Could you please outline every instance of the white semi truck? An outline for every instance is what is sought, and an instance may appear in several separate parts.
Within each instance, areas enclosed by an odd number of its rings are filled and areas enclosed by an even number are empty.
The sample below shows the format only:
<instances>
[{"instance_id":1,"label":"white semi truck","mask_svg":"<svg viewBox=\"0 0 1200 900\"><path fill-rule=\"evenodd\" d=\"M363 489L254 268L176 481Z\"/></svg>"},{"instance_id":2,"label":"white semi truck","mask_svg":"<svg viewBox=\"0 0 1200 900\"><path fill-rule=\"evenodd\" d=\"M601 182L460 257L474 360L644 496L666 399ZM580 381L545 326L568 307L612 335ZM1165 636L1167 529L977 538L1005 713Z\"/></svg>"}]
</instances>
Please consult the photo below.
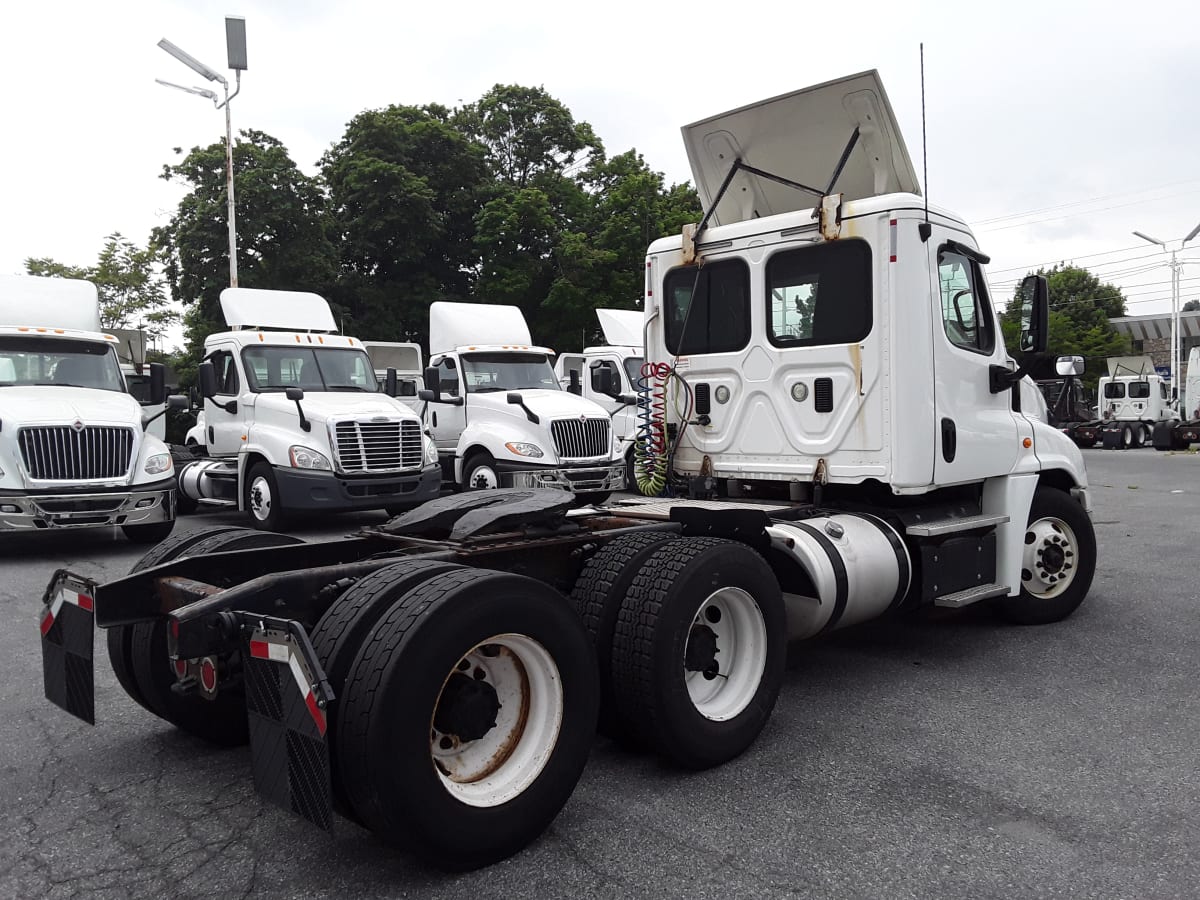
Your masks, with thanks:
<instances>
[{"instance_id":1,"label":"white semi truck","mask_svg":"<svg viewBox=\"0 0 1200 900\"><path fill-rule=\"evenodd\" d=\"M1153 446L1159 451L1188 449L1192 444L1200 443L1200 347L1193 347L1189 353L1186 380L1183 393L1177 400L1175 405L1178 417L1173 419L1165 418L1153 425L1152 440Z\"/></svg>"},{"instance_id":2,"label":"white semi truck","mask_svg":"<svg viewBox=\"0 0 1200 900\"><path fill-rule=\"evenodd\" d=\"M1114 357L1107 360L1109 374L1099 379L1097 390L1100 415L1100 440L1106 449L1130 449L1151 445L1155 428L1161 425L1173 430L1179 423L1180 417L1167 380L1158 374L1150 356L1136 357Z\"/></svg>"},{"instance_id":3,"label":"white semi truck","mask_svg":"<svg viewBox=\"0 0 1200 900\"><path fill-rule=\"evenodd\" d=\"M146 428L153 427L153 416L130 395L118 358L116 336L102 332L96 286L80 280L3 275L0 279L0 531L118 526L132 542L158 542L172 531L175 515L174 471L168 447ZM163 366L150 365L145 400L161 416L167 405Z\"/></svg>"},{"instance_id":4,"label":"white semi truck","mask_svg":"<svg viewBox=\"0 0 1200 900\"><path fill-rule=\"evenodd\" d=\"M552 367L553 350L533 345L527 324L518 307L437 301L430 306L430 365L425 374L426 389L419 395L425 403L425 419L436 442L446 481L465 490L511 487L551 488L569 491L584 503L600 502L625 486L624 464L607 411L591 401L562 389Z\"/></svg>"},{"instance_id":5,"label":"white semi truck","mask_svg":"<svg viewBox=\"0 0 1200 900\"><path fill-rule=\"evenodd\" d=\"M662 458L673 499L636 498L599 509L575 509L565 492L525 489L470 492L442 498L352 538L311 542L258 532L216 530L162 543L127 577L104 582L59 572L47 590L46 685L50 699L88 721L93 707L66 690L65 646L80 646L95 622L108 629L110 659L130 694L167 721L211 741L249 740L256 787L263 796L328 828L336 805L383 839L449 868L481 866L517 851L544 830L567 800L587 760L596 727L685 768L715 767L748 749L768 720L783 681L788 641L922 608L987 603L1009 622L1036 626L1069 617L1090 590L1097 554L1082 454L1067 437L1016 406L1022 370L1009 363L983 273L987 260L962 218L925 203L878 76L868 72L705 120L683 131L706 213L699 225L649 247L643 305L652 385L682 398L651 415L653 454ZM1030 277L1022 284L1024 352L1045 352L1048 302L1045 278Z\"/></svg>"},{"instance_id":6,"label":"white semi truck","mask_svg":"<svg viewBox=\"0 0 1200 900\"><path fill-rule=\"evenodd\" d=\"M207 457L185 465L178 474L182 506L208 502L242 509L256 528L279 530L292 514L377 508L399 513L439 494L440 476L436 450L415 413L395 397L395 372L388 372L384 391L359 340L338 333L326 300L312 293L231 288L223 290L219 301L230 331L207 336L198 373L203 405L202 435Z\"/></svg>"}]
</instances>

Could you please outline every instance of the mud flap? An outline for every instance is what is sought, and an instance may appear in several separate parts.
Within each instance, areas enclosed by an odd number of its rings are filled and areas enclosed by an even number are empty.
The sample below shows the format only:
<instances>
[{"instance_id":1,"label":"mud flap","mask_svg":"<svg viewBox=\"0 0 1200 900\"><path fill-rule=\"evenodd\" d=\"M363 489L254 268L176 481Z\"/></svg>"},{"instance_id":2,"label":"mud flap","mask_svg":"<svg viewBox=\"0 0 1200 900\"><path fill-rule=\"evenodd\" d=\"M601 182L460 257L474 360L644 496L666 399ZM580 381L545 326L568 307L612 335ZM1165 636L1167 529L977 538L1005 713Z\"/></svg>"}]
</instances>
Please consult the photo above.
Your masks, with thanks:
<instances>
[{"instance_id":1,"label":"mud flap","mask_svg":"<svg viewBox=\"0 0 1200 900\"><path fill-rule=\"evenodd\" d=\"M90 724L95 724L93 650L95 582L61 569L55 572L42 598L43 608L40 618L40 627L45 697L53 703L72 715Z\"/></svg>"},{"instance_id":2,"label":"mud flap","mask_svg":"<svg viewBox=\"0 0 1200 900\"><path fill-rule=\"evenodd\" d=\"M303 627L296 622L236 612L242 624L242 644L253 775L256 790L263 798L303 817L324 830L332 830L332 802L327 720L327 710L333 695Z\"/></svg>"}]
</instances>

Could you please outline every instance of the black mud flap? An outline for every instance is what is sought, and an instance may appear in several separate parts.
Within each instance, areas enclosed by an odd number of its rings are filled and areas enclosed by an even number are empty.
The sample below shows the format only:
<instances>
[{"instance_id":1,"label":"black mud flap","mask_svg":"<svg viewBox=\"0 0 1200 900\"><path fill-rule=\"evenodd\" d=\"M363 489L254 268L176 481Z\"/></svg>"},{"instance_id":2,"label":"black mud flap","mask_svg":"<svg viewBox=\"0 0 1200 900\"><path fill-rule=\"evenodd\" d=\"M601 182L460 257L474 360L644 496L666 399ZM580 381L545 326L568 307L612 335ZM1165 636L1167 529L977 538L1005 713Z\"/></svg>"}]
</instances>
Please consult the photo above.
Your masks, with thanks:
<instances>
[{"instance_id":1,"label":"black mud flap","mask_svg":"<svg viewBox=\"0 0 1200 900\"><path fill-rule=\"evenodd\" d=\"M572 492L552 489L520 488L500 488L486 491L470 491L429 501L389 521L382 529L386 532L403 535L448 535L451 539L460 540L521 525L554 528L561 524L576 498Z\"/></svg>"},{"instance_id":2,"label":"black mud flap","mask_svg":"<svg viewBox=\"0 0 1200 900\"><path fill-rule=\"evenodd\" d=\"M303 817L324 830L332 830L332 806L327 711L333 695L303 627L296 622L237 612L242 624L242 646L254 785L258 793L269 801Z\"/></svg>"},{"instance_id":3,"label":"black mud flap","mask_svg":"<svg viewBox=\"0 0 1200 900\"><path fill-rule=\"evenodd\" d=\"M95 724L93 651L95 582L61 569L55 572L42 598L43 608L40 618L41 641L45 696L54 704L89 724Z\"/></svg>"}]
</instances>

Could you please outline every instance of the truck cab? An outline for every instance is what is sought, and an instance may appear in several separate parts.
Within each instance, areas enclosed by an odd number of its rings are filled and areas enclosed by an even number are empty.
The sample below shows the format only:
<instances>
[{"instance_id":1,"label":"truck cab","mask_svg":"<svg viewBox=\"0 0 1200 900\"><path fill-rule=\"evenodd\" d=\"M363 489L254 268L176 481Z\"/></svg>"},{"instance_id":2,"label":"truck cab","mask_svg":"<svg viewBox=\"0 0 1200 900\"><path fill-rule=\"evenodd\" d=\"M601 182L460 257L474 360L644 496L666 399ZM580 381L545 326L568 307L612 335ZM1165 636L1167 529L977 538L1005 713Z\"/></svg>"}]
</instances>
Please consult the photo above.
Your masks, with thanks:
<instances>
[{"instance_id":1,"label":"truck cab","mask_svg":"<svg viewBox=\"0 0 1200 900\"><path fill-rule=\"evenodd\" d=\"M426 373L424 418L436 442L446 481L465 490L505 487L536 487L572 491L584 502L597 502L625 486L624 466L608 412L596 403L562 389L552 365L553 350L533 345L527 325L518 307L437 301L430 308L430 365Z\"/></svg>"},{"instance_id":2,"label":"truck cab","mask_svg":"<svg viewBox=\"0 0 1200 900\"><path fill-rule=\"evenodd\" d=\"M221 293L222 311L231 330L206 337L199 377L203 404L203 436L208 458L186 465L179 475L181 493L192 503L207 502L234 505L247 513L253 526L278 531L292 514L379 508L398 513L438 495L441 477L435 447L416 414L401 401L380 390L370 359L358 339L338 334L326 300L311 293L230 288Z\"/></svg>"},{"instance_id":3,"label":"truck cab","mask_svg":"<svg viewBox=\"0 0 1200 900\"><path fill-rule=\"evenodd\" d=\"M151 413L132 396L119 360L117 337L102 331L96 287L87 281L16 276L0 277L0 531L60 529L89 526L119 526L130 540L145 542L160 540L172 531L175 515L174 473L170 452L160 438L146 428L155 424ZM165 412L167 402L163 367L155 364L147 372L146 406Z\"/></svg>"},{"instance_id":4,"label":"truck cab","mask_svg":"<svg viewBox=\"0 0 1200 900\"><path fill-rule=\"evenodd\" d=\"M587 347L580 353L561 353L555 363L555 372L561 387L594 402L610 413L620 454L626 463L626 484L629 489L635 489L634 457L638 418L637 414L636 395L644 361L642 342L642 312L635 310L613 309L597 309L596 313L605 341L604 345Z\"/></svg>"},{"instance_id":5,"label":"truck cab","mask_svg":"<svg viewBox=\"0 0 1200 900\"><path fill-rule=\"evenodd\" d=\"M1150 445L1155 427L1161 423L1171 429L1179 423L1180 417L1171 396L1171 390L1167 380L1157 373L1150 357L1115 357L1108 360L1109 374L1098 381L1098 391L1102 437L1105 447L1127 449Z\"/></svg>"},{"instance_id":6,"label":"truck cab","mask_svg":"<svg viewBox=\"0 0 1200 900\"><path fill-rule=\"evenodd\" d=\"M377 380L382 390L386 382L388 370L395 370L397 383L396 397L411 408L417 409L419 404L418 394L424 387L421 345L410 342L392 342L364 341L363 346L369 357Z\"/></svg>"}]
</instances>

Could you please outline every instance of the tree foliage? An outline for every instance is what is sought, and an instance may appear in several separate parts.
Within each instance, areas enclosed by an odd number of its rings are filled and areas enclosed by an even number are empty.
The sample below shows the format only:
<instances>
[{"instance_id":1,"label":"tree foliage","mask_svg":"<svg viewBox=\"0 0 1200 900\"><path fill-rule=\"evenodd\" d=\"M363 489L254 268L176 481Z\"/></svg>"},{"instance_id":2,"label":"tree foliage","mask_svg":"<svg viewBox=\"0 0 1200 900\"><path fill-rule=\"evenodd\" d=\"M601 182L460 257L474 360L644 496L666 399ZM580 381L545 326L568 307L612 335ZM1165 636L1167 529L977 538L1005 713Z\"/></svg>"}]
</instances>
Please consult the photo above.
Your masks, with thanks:
<instances>
[{"instance_id":1,"label":"tree foliage","mask_svg":"<svg viewBox=\"0 0 1200 900\"><path fill-rule=\"evenodd\" d=\"M1109 283L1104 283L1085 268L1061 264L1049 269L1039 269L1035 274L1047 277L1049 298L1048 335L1048 357L1075 355L1084 357L1086 364L1083 382L1093 388L1105 369L1104 362L1107 357L1125 355L1130 352L1129 337L1116 331L1108 319L1126 315L1125 299L1119 288ZM1002 317L1002 328L1009 353L1017 358L1020 320L1020 298L1015 294Z\"/></svg>"},{"instance_id":2,"label":"tree foliage","mask_svg":"<svg viewBox=\"0 0 1200 900\"><path fill-rule=\"evenodd\" d=\"M179 319L179 312L171 308L163 280L155 270L155 254L150 248L141 248L117 231L107 236L96 263L90 266L79 267L61 263L49 258L29 258L24 261L27 273L36 276L82 279L94 283L99 297L101 326L105 329L139 328L152 335L161 337L166 328Z\"/></svg>"},{"instance_id":3,"label":"tree foliage","mask_svg":"<svg viewBox=\"0 0 1200 900\"><path fill-rule=\"evenodd\" d=\"M1191 300L1184 303L1181 309L1181 311L1185 312L1200 311L1200 300Z\"/></svg>"}]
</instances>

